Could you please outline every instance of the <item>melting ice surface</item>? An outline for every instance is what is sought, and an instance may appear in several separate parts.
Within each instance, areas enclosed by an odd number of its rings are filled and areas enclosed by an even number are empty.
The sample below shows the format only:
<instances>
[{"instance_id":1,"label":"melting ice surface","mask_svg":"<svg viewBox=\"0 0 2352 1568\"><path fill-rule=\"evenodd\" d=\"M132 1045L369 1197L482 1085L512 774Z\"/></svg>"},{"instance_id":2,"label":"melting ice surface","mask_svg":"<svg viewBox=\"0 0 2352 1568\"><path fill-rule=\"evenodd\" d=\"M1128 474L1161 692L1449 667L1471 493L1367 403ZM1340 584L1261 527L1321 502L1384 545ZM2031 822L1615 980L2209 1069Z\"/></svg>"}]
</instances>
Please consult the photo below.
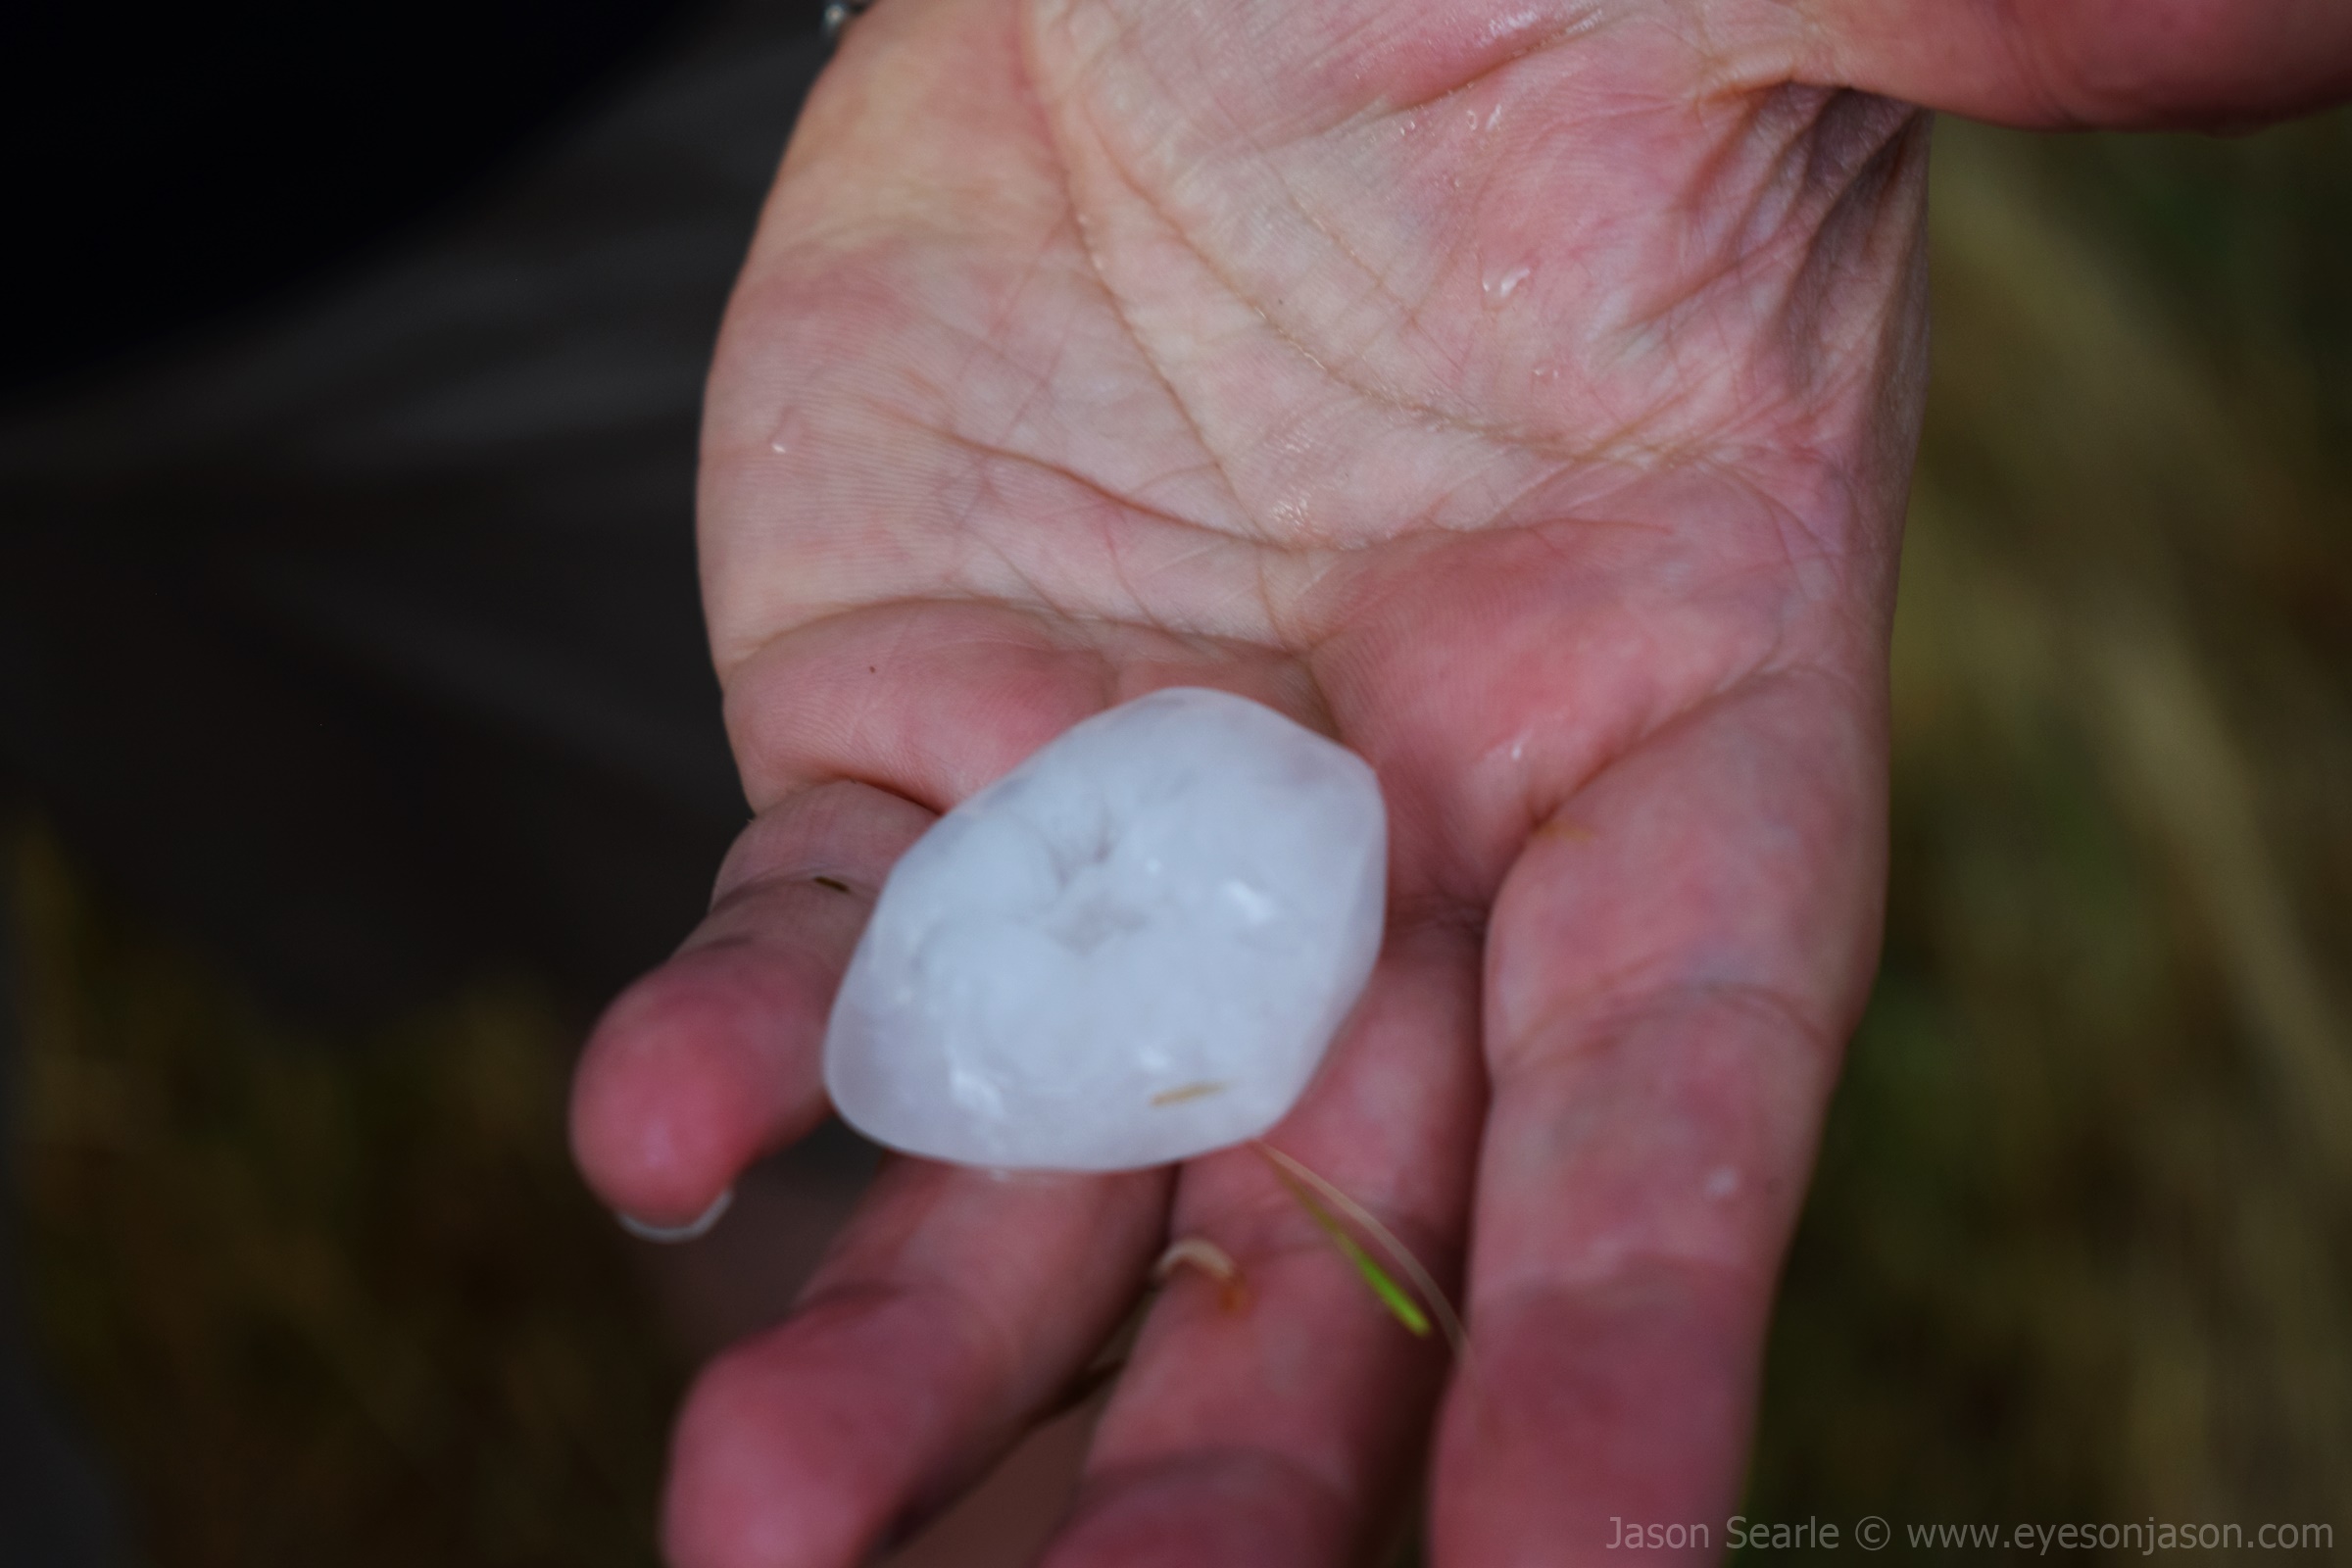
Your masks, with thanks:
<instances>
[{"instance_id":1,"label":"melting ice surface","mask_svg":"<svg viewBox=\"0 0 2352 1568\"><path fill-rule=\"evenodd\" d=\"M882 1144L937 1159L1008 1168L1117 1170L1163 1164L1250 1139L1274 1125L1298 1100L1371 973L1385 919L1386 817L1375 775L1356 756L1258 704L1220 692L1174 688L1140 699L1082 722L942 818L893 868L833 1006L825 1049L825 1078L836 1107L851 1124Z\"/></svg>"}]
</instances>

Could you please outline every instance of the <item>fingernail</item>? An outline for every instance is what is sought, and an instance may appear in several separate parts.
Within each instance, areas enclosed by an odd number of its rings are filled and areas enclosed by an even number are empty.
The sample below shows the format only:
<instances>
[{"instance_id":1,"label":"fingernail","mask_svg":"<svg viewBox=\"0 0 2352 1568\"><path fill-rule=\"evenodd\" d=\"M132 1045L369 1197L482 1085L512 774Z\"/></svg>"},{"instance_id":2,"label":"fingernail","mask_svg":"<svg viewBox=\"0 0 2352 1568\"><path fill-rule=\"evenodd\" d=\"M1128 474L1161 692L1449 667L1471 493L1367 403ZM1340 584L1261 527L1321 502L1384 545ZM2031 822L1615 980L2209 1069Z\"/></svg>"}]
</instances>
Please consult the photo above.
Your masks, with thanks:
<instances>
[{"instance_id":1,"label":"fingernail","mask_svg":"<svg viewBox=\"0 0 2352 1568\"><path fill-rule=\"evenodd\" d=\"M645 1241L661 1244L677 1244L697 1240L713 1228L731 1205L735 1190L730 1186L699 1216L683 1225L673 1226L657 1225L616 1210L615 1218L626 1233Z\"/></svg>"}]
</instances>

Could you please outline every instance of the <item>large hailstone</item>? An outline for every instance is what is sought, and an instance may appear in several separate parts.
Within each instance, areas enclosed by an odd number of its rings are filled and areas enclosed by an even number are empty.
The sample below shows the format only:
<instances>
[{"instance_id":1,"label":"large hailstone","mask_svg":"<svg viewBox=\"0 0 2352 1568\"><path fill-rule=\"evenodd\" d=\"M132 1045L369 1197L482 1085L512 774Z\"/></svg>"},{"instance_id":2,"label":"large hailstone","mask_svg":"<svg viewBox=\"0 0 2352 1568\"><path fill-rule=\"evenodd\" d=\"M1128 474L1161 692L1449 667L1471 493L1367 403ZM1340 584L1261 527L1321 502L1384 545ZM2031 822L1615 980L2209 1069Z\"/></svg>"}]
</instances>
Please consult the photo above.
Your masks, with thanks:
<instances>
[{"instance_id":1,"label":"large hailstone","mask_svg":"<svg viewBox=\"0 0 2352 1568\"><path fill-rule=\"evenodd\" d=\"M1386 816L1375 775L1359 758L1260 705L1223 692L1173 688L1083 721L938 821L892 870L835 1002L824 1051L826 1085L843 1118L881 1144L932 1158L996 1167L1115 1171L1176 1161L1262 1134L1295 1104L1372 971L1385 918Z\"/></svg>"}]
</instances>

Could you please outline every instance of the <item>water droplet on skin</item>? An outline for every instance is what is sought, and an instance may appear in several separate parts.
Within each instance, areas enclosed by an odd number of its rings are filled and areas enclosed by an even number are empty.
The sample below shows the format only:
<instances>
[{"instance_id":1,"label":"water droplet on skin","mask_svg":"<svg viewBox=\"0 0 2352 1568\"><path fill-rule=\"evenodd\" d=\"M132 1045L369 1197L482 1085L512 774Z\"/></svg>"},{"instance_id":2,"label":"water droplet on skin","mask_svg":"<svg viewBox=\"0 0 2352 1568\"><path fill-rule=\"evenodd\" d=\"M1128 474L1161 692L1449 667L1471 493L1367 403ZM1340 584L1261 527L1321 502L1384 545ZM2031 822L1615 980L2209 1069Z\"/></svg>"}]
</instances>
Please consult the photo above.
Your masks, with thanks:
<instances>
[{"instance_id":1,"label":"water droplet on skin","mask_svg":"<svg viewBox=\"0 0 2352 1568\"><path fill-rule=\"evenodd\" d=\"M1552 380L1557 374L1556 368L1548 364L1544 364L1534 367L1531 372L1532 378L1539 382Z\"/></svg>"},{"instance_id":2,"label":"water droplet on skin","mask_svg":"<svg viewBox=\"0 0 2352 1568\"><path fill-rule=\"evenodd\" d=\"M768 445L773 454L788 455L803 441L805 420L798 411L787 411L771 432Z\"/></svg>"},{"instance_id":3,"label":"water droplet on skin","mask_svg":"<svg viewBox=\"0 0 2352 1568\"><path fill-rule=\"evenodd\" d=\"M1495 43L1532 30L1544 21L1543 10L1530 7L1493 20L1483 29L1485 42Z\"/></svg>"},{"instance_id":4,"label":"water droplet on skin","mask_svg":"<svg viewBox=\"0 0 2352 1568\"><path fill-rule=\"evenodd\" d=\"M1495 276L1482 280L1482 287L1490 302L1497 305L1507 300L1532 274L1532 268L1523 265L1511 269Z\"/></svg>"}]
</instances>

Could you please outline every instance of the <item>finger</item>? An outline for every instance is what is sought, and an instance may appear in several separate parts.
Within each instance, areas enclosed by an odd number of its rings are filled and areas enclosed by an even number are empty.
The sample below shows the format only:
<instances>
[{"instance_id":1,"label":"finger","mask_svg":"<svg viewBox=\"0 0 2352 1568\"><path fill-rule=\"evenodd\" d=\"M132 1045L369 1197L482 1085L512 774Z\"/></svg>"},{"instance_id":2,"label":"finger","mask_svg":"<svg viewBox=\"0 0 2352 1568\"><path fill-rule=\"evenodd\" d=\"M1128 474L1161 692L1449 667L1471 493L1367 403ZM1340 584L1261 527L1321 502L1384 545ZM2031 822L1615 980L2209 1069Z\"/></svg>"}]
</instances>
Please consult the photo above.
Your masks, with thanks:
<instances>
[{"instance_id":1,"label":"finger","mask_svg":"<svg viewBox=\"0 0 2352 1568\"><path fill-rule=\"evenodd\" d=\"M1443 1342L1413 1338L1384 1307L1257 1154L1241 1149L1185 1167L1171 1234L1207 1238L1242 1265L1247 1301L1237 1308L1207 1281L1179 1273L1153 1307L1099 1430L1074 1518L1047 1558L1054 1568L1191 1563L1309 1565L1352 1561L1393 1517L1446 1364ZM1306 1100L1267 1140L1320 1173L1380 1217L1442 1280L1453 1277L1483 1080L1475 1048L1478 934L1467 920L1437 918L1395 929L1366 997Z\"/></svg>"},{"instance_id":2,"label":"finger","mask_svg":"<svg viewBox=\"0 0 2352 1568\"><path fill-rule=\"evenodd\" d=\"M1261 648L1105 622L1077 623L996 606L921 602L880 606L820 620L778 637L747 659L728 683L729 733L755 806L783 797L821 778L858 777L943 811L1000 776L1072 725L1117 703L1171 685L1210 685L1260 701L1328 731L1308 678L1298 662Z\"/></svg>"},{"instance_id":3,"label":"finger","mask_svg":"<svg viewBox=\"0 0 2352 1568\"><path fill-rule=\"evenodd\" d=\"M693 1226L749 1159L801 1134L823 1112L817 1072L825 1013L886 869L933 817L1004 773L1049 740L1108 705L1165 685L1216 685L1315 719L1306 678L1292 660L1139 627L1070 627L1004 609L931 604L882 607L822 621L777 639L739 668L729 691L730 727L760 817L731 858L713 912L678 956L623 994L597 1028L574 1085L574 1150L594 1188L623 1212L655 1228Z\"/></svg>"},{"instance_id":4,"label":"finger","mask_svg":"<svg viewBox=\"0 0 2352 1568\"><path fill-rule=\"evenodd\" d=\"M1494 1094L1482 1152L1469 1300L1471 1349L1442 1416L1432 1526L1441 1560L1466 1564L1607 1559L1615 1521L1719 1522L1737 1498L1770 1298L1844 1038L1858 1011L1875 952L1883 862L1883 739L1851 690L1813 676L1762 677L1664 733L1584 788L1531 844L1498 898L1490 941L1487 1028Z\"/></svg>"},{"instance_id":5,"label":"finger","mask_svg":"<svg viewBox=\"0 0 2352 1568\"><path fill-rule=\"evenodd\" d=\"M946 1503L987 1468L1058 1395L1117 1324L1161 1235L1168 1179L1163 1171L1107 1177L1011 1176L904 1158L891 1162L786 1324L717 1359L695 1384L675 1436L664 1518L664 1542L675 1568L850 1568Z\"/></svg>"},{"instance_id":6,"label":"finger","mask_svg":"<svg viewBox=\"0 0 2352 1568\"><path fill-rule=\"evenodd\" d=\"M687 1228L722 1201L737 1174L760 1154L800 1137L824 1115L820 1049L831 1001L888 868L933 819L932 813L897 796L861 784L839 782L804 791L760 816L738 841L722 867L711 911L673 958L640 980L612 1004L591 1036L574 1078L570 1121L575 1157L592 1188L611 1205L648 1229Z\"/></svg>"}]
</instances>

